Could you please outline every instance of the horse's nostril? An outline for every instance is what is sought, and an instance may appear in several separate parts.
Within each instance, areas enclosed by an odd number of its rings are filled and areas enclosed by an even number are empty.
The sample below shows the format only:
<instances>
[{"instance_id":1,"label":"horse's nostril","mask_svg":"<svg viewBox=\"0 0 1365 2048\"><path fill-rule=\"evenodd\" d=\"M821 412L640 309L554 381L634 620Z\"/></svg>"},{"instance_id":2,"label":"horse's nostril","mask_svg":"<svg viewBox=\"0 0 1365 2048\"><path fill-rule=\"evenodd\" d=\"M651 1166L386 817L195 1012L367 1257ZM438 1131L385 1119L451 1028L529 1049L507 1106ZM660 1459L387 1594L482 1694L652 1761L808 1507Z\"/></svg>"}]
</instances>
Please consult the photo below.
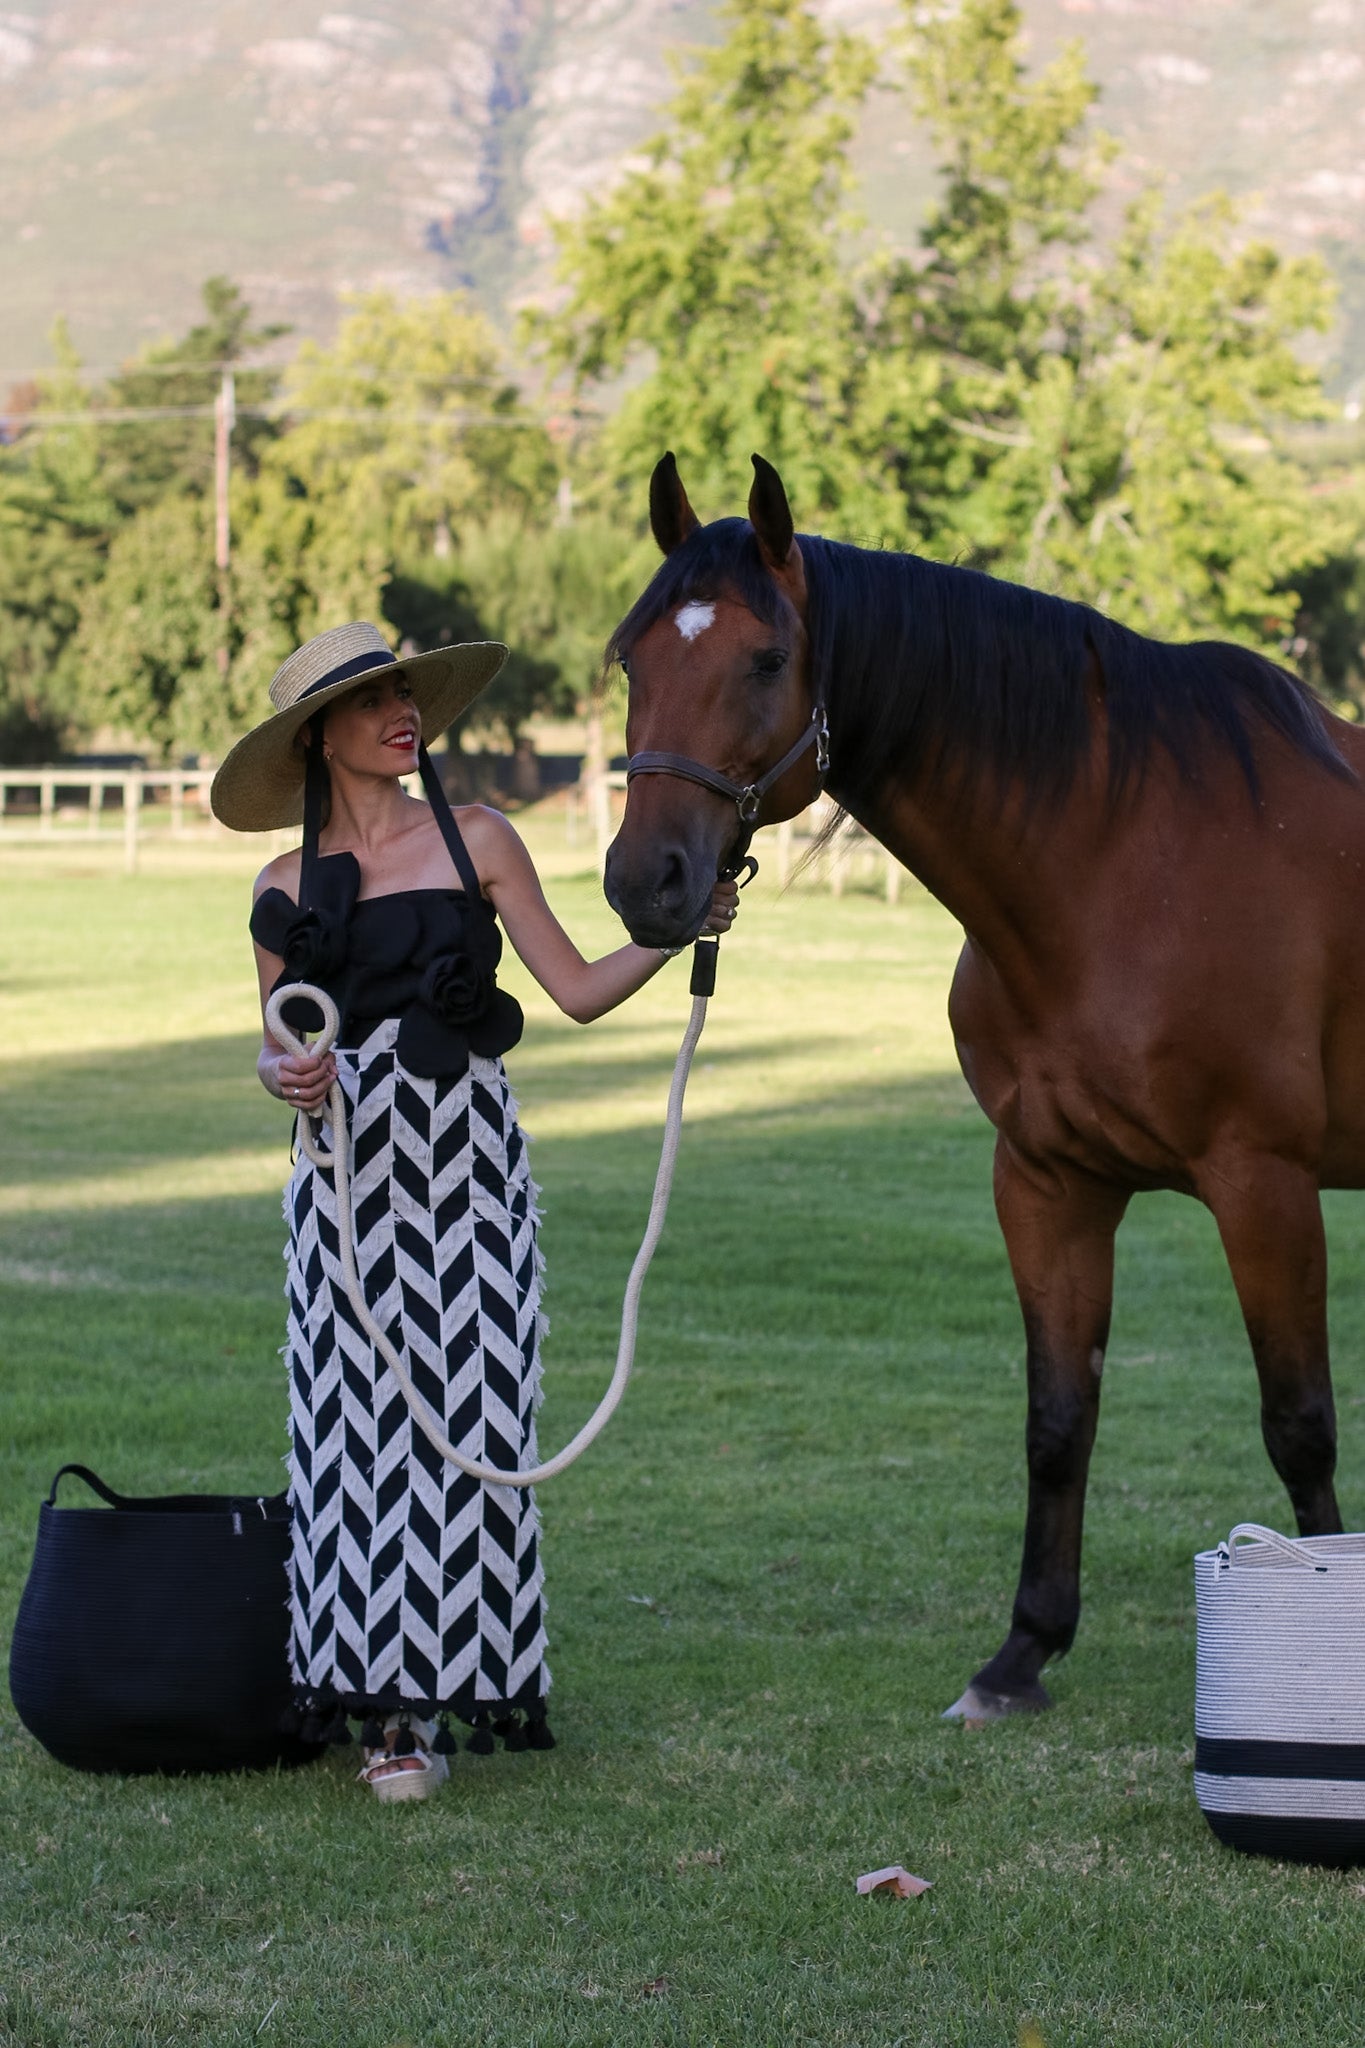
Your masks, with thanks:
<instances>
[{"instance_id":1,"label":"horse's nostril","mask_svg":"<svg viewBox=\"0 0 1365 2048\"><path fill-rule=\"evenodd\" d=\"M669 851L660 858L654 891L655 904L662 910L675 910L686 900L688 893L687 871L683 859L677 851Z\"/></svg>"}]
</instances>

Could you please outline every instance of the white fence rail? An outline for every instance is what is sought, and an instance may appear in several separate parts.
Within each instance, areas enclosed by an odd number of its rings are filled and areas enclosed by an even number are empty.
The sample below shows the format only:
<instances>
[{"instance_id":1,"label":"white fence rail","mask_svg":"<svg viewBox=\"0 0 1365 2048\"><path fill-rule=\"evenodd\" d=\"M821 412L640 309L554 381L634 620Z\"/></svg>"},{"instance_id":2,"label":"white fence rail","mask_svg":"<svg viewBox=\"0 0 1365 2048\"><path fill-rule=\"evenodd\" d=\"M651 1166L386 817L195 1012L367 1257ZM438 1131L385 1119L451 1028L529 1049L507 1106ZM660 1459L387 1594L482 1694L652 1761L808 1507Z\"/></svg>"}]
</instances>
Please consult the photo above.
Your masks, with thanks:
<instances>
[{"instance_id":1,"label":"white fence rail","mask_svg":"<svg viewBox=\"0 0 1365 2048\"><path fill-rule=\"evenodd\" d=\"M150 811L173 840L231 835L213 818L208 801L214 771L179 769L91 769L44 766L0 768L0 845L35 844L72 846L121 838L126 871L135 873ZM849 821L807 862L808 879L838 896L869 863L881 869L887 902L897 902L906 872L894 857ZM569 794L565 825L571 845L577 842L580 818L585 817L602 870L628 780L621 770L581 781ZM824 797L797 818L771 829L779 883L786 887L800 858L809 854L835 811L832 800ZM420 795L416 778L404 778L404 787ZM297 833L283 834L283 842L294 843Z\"/></svg>"},{"instance_id":2,"label":"white fence rail","mask_svg":"<svg viewBox=\"0 0 1365 2048\"><path fill-rule=\"evenodd\" d=\"M177 838L221 832L208 807L213 771L177 769L92 769L45 766L0 768L0 848L7 844L74 844L93 836L109 839L121 834L126 870L135 872L147 808L166 809L170 836ZM106 829L106 816L111 818L113 830Z\"/></svg>"}]
</instances>

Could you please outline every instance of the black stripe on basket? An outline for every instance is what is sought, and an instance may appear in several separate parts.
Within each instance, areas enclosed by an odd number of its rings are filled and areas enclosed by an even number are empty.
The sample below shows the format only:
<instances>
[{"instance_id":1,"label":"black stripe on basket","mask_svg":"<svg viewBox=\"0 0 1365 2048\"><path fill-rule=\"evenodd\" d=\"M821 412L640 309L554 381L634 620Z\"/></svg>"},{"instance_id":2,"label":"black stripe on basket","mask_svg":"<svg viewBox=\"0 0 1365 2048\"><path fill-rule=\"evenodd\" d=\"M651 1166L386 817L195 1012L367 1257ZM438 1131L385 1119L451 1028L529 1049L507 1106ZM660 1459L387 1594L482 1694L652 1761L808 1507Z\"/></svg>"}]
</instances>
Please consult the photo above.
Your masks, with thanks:
<instances>
[{"instance_id":1,"label":"black stripe on basket","mask_svg":"<svg viewBox=\"0 0 1365 2048\"><path fill-rule=\"evenodd\" d=\"M1279 1860L1341 1868L1354 1867L1365 1862L1365 1822L1349 1820L1228 1814L1205 1809L1205 1818L1218 1841L1242 1853L1272 1857Z\"/></svg>"},{"instance_id":2,"label":"black stripe on basket","mask_svg":"<svg viewBox=\"0 0 1365 2048\"><path fill-rule=\"evenodd\" d=\"M1220 1739L1196 1736L1194 1770L1213 1775L1239 1777L1365 1782L1365 1744L1335 1744L1273 1740Z\"/></svg>"}]
</instances>

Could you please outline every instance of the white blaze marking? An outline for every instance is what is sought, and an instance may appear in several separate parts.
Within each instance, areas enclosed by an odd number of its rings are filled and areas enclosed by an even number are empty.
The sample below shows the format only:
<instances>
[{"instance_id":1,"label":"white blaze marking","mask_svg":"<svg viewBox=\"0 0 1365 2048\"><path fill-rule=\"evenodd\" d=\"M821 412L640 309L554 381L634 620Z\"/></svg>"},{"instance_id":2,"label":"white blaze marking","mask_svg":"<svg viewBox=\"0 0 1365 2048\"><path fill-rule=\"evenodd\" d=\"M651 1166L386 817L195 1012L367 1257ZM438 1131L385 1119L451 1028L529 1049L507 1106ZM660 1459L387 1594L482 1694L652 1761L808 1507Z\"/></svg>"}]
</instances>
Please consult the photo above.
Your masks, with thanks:
<instances>
[{"instance_id":1,"label":"white blaze marking","mask_svg":"<svg viewBox=\"0 0 1365 2048\"><path fill-rule=\"evenodd\" d=\"M683 605L674 616L677 629L684 640L690 642L714 623L716 608L714 603L693 601Z\"/></svg>"}]
</instances>

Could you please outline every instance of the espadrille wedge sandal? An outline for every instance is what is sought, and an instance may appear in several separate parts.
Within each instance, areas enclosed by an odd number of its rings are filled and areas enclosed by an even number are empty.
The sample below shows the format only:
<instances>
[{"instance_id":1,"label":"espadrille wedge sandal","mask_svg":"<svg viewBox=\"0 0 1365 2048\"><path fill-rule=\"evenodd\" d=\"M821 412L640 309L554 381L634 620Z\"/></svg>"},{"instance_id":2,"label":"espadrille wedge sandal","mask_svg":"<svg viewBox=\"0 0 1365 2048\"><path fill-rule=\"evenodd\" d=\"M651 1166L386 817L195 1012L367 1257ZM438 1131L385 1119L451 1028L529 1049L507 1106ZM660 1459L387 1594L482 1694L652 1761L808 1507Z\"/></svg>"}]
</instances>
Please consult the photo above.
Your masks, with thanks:
<instances>
[{"instance_id":1,"label":"espadrille wedge sandal","mask_svg":"<svg viewBox=\"0 0 1365 2048\"><path fill-rule=\"evenodd\" d=\"M436 1734L435 1725L405 1714L394 1714L384 1724L384 1746L363 1749L364 1762L358 1776L383 1803L423 1800L449 1776L446 1755L434 1753L432 1746Z\"/></svg>"}]
</instances>

